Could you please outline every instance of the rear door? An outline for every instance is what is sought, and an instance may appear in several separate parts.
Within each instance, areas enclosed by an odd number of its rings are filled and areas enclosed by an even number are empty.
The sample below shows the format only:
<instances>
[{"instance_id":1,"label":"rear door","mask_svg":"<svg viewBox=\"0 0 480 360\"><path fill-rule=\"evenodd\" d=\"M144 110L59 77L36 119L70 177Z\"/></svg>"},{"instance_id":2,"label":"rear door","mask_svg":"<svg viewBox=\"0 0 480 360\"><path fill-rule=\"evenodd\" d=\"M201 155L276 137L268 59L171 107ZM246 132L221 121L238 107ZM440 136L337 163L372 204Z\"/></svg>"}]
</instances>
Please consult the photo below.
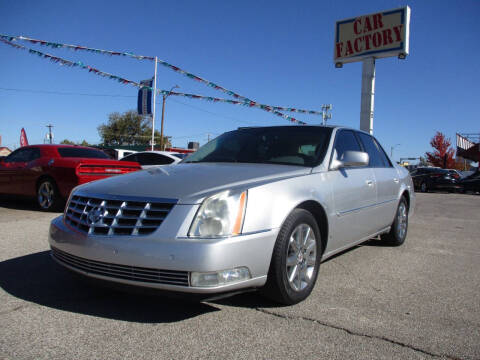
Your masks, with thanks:
<instances>
[{"instance_id":1,"label":"rear door","mask_svg":"<svg viewBox=\"0 0 480 360\"><path fill-rule=\"evenodd\" d=\"M330 228L334 229L335 249L346 247L353 242L370 235L374 230L373 218L375 217L374 208L377 200L374 174L372 168L365 166L364 167L344 168L336 170L331 170L327 173L332 189L335 211L335 224ZM342 160L345 151L362 151L361 146L353 131L349 130L337 130L331 162L334 159Z\"/></svg>"},{"instance_id":2,"label":"rear door","mask_svg":"<svg viewBox=\"0 0 480 360\"><path fill-rule=\"evenodd\" d=\"M397 208L397 199L399 192L400 185L398 172L393 166L381 147L373 137L365 133L357 132L364 149L369 155L369 166L373 170L376 182L377 192L377 199L375 220L377 231L391 225Z\"/></svg>"}]
</instances>

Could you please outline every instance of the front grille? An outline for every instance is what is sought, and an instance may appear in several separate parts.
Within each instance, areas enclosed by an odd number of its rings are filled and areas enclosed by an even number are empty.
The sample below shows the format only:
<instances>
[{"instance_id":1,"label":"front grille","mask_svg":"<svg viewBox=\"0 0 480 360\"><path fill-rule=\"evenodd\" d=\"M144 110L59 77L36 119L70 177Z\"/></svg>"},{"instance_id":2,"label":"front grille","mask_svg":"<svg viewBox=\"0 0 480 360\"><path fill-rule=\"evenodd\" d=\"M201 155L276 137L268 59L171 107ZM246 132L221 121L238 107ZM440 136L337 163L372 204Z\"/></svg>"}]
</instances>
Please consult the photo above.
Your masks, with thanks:
<instances>
[{"instance_id":1,"label":"front grille","mask_svg":"<svg viewBox=\"0 0 480 360\"><path fill-rule=\"evenodd\" d=\"M74 268L93 274L101 275L118 279L123 279L141 282L163 284L185 286L189 286L188 272L184 271L177 271L138 267L114 264L86 259L69 254L56 248L52 247L52 254L55 259Z\"/></svg>"},{"instance_id":2,"label":"front grille","mask_svg":"<svg viewBox=\"0 0 480 360\"><path fill-rule=\"evenodd\" d=\"M150 234L158 228L166 217L174 205L174 202L164 203L166 202L144 201L116 198L108 199L104 197L96 197L73 195L70 200L65 213L65 222L81 231L90 235L145 235Z\"/></svg>"}]
</instances>

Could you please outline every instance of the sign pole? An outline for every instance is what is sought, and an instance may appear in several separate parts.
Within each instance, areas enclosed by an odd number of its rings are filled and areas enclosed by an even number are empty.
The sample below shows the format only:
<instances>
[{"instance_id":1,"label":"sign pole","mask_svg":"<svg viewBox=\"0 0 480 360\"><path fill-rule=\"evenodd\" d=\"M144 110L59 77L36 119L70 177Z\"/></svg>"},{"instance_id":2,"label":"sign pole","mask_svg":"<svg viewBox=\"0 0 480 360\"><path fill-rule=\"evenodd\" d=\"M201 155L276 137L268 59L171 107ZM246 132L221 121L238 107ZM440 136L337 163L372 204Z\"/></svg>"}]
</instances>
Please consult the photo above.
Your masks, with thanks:
<instances>
[{"instance_id":1,"label":"sign pole","mask_svg":"<svg viewBox=\"0 0 480 360\"><path fill-rule=\"evenodd\" d=\"M360 127L360 129L369 133L373 135L373 123L374 105L375 83L375 59L372 57L363 60L362 69L362 77L361 100Z\"/></svg>"},{"instance_id":2,"label":"sign pole","mask_svg":"<svg viewBox=\"0 0 480 360\"><path fill-rule=\"evenodd\" d=\"M155 57L155 61L154 80L154 87L153 98L152 117L152 131L151 148L152 152L154 150L154 146L155 142L154 143L155 125L155 114L156 94L156 90L157 70L157 57Z\"/></svg>"}]
</instances>

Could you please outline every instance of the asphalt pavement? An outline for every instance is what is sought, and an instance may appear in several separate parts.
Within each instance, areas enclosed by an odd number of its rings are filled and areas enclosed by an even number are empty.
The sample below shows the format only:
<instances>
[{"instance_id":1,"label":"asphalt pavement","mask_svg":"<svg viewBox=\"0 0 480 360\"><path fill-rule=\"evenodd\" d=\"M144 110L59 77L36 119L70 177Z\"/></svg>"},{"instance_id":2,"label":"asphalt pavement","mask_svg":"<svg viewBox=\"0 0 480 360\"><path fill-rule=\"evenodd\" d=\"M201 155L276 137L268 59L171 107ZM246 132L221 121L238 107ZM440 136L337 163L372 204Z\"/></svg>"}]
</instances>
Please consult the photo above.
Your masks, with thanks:
<instances>
[{"instance_id":1,"label":"asphalt pavement","mask_svg":"<svg viewBox=\"0 0 480 360\"><path fill-rule=\"evenodd\" d=\"M57 265L49 257L47 237L49 221L60 214L42 213L26 202L0 200L0 359L226 359L461 359L480 359L480 196L442 193L417 194L416 214L411 219L406 243L400 247L387 247L374 239L322 263L315 290L306 301L294 306L282 307L267 301L253 292L214 302L197 303L152 296L129 294L94 286L82 281Z\"/></svg>"}]
</instances>

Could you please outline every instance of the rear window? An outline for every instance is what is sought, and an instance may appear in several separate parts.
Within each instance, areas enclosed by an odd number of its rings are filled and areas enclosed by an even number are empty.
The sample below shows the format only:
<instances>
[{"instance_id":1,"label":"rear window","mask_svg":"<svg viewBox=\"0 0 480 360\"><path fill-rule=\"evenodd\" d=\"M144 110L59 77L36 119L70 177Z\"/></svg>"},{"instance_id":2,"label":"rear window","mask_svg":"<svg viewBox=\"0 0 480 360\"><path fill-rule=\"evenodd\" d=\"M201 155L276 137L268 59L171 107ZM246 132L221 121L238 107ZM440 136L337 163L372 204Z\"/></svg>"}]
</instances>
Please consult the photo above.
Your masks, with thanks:
<instances>
[{"instance_id":1,"label":"rear window","mask_svg":"<svg viewBox=\"0 0 480 360\"><path fill-rule=\"evenodd\" d=\"M58 151L61 157L72 158L92 158L105 159L109 159L108 155L99 150L94 149L82 148L70 148L64 147L66 148L58 148Z\"/></svg>"},{"instance_id":2,"label":"rear window","mask_svg":"<svg viewBox=\"0 0 480 360\"><path fill-rule=\"evenodd\" d=\"M173 153L175 154L170 154L178 158L182 159L186 158L189 154L185 153Z\"/></svg>"},{"instance_id":3,"label":"rear window","mask_svg":"<svg viewBox=\"0 0 480 360\"><path fill-rule=\"evenodd\" d=\"M440 173L444 174L449 173L449 171L445 169L436 169L430 172L435 173Z\"/></svg>"}]
</instances>

